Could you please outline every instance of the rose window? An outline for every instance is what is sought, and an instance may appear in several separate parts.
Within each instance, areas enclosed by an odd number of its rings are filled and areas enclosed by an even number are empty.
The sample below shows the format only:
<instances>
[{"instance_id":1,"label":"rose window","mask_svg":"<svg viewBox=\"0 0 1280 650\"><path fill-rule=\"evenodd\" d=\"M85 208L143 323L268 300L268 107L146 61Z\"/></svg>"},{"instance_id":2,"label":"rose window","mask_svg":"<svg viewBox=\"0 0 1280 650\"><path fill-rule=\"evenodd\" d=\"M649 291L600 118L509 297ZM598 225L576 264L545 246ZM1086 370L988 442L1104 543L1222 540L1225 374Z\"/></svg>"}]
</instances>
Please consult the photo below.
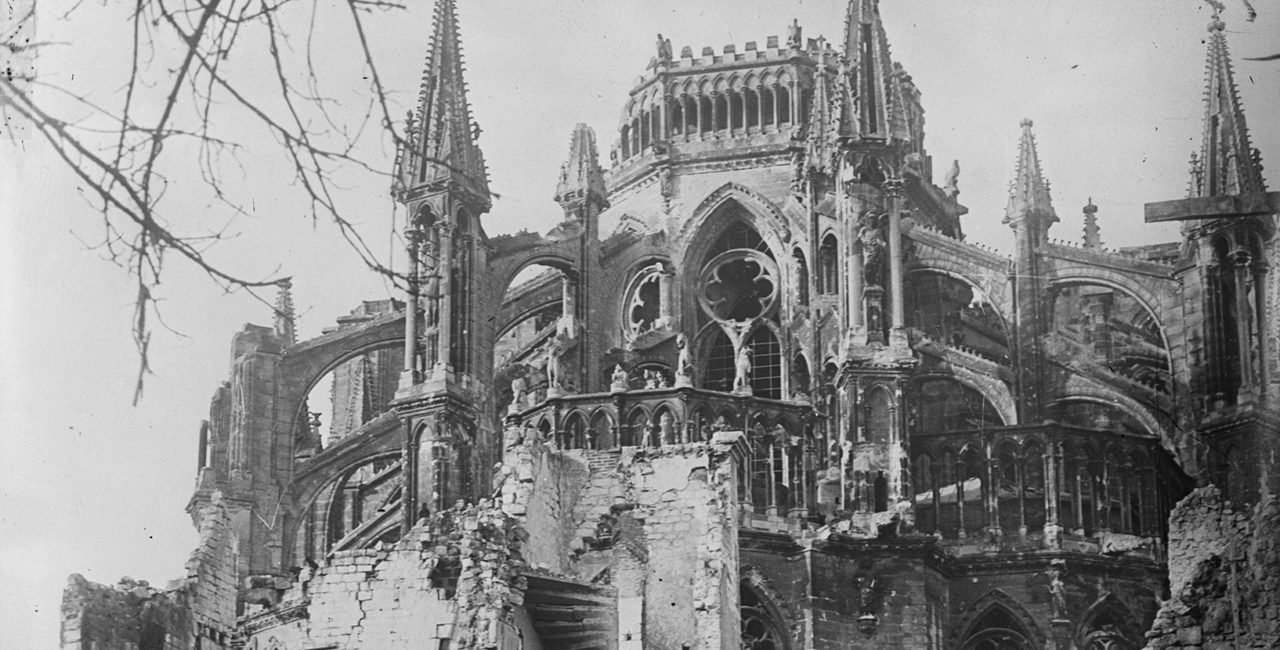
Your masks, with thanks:
<instances>
[{"instance_id":1,"label":"rose window","mask_svg":"<svg viewBox=\"0 0 1280 650\"><path fill-rule=\"evenodd\" d=\"M712 318L722 322L744 322L767 315L775 306L779 288L777 264L766 255L757 251L740 249L726 252L714 258L704 269L701 281L700 301L703 308Z\"/></svg>"}]
</instances>

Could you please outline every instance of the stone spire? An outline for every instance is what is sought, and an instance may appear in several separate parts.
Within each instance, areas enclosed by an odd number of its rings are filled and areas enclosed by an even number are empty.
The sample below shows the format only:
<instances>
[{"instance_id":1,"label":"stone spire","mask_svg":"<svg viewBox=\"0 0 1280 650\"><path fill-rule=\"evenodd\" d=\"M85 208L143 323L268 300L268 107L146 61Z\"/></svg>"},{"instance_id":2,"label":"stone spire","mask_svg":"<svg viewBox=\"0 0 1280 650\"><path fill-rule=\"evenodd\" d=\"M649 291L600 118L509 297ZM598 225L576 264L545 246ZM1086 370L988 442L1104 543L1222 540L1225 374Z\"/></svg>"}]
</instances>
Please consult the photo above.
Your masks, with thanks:
<instances>
[{"instance_id":1,"label":"stone spire","mask_svg":"<svg viewBox=\"0 0 1280 650\"><path fill-rule=\"evenodd\" d=\"M1049 225L1059 220L1051 204L1049 183L1043 176L1032 131L1033 122L1029 119L1024 119L1021 123L1022 130L1017 165L1003 222L1016 228L1019 222L1034 220L1046 231Z\"/></svg>"},{"instance_id":2,"label":"stone spire","mask_svg":"<svg viewBox=\"0 0 1280 650\"><path fill-rule=\"evenodd\" d=\"M571 204L580 201L596 201L603 207L607 206L604 178L599 162L596 138L593 130L585 124L579 122L574 128L571 138L569 157L562 166L555 196L556 201L567 208Z\"/></svg>"},{"instance_id":3,"label":"stone spire","mask_svg":"<svg viewBox=\"0 0 1280 650\"><path fill-rule=\"evenodd\" d=\"M841 135L848 137L908 140L909 136L901 89L896 80L888 42L878 8L878 0L850 0L847 9L845 28L844 55L853 102L846 103L841 126Z\"/></svg>"},{"instance_id":4,"label":"stone spire","mask_svg":"<svg viewBox=\"0 0 1280 650\"><path fill-rule=\"evenodd\" d=\"M1266 192L1259 152L1251 147L1243 109L1238 94L1222 21L1216 11L1209 25L1203 138L1200 154L1192 175L1192 197L1198 197Z\"/></svg>"},{"instance_id":5,"label":"stone spire","mask_svg":"<svg viewBox=\"0 0 1280 650\"><path fill-rule=\"evenodd\" d=\"M277 293L274 311L274 332L287 343L291 345L297 342L295 326L295 307L291 292L291 278L283 278L277 284Z\"/></svg>"},{"instance_id":6,"label":"stone spire","mask_svg":"<svg viewBox=\"0 0 1280 650\"><path fill-rule=\"evenodd\" d=\"M806 157L808 166L818 172L828 174L833 173L835 166L834 161L840 127L841 109L846 103L843 99L848 95L847 76L838 74L834 75L827 73L829 60L828 56L829 50L824 40L819 37L818 42L817 60L818 74L814 74L814 86L809 113L809 121L806 131Z\"/></svg>"},{"instance_id":7,"label":"stone spire","mask_svg":"<svg viewBox=\"0 0 1280 650\"><path fill-rule=\"evenodd\" d=\"M486 208L490 203L485 162L477 143L480 130L473 120L467 98L455 0L436 0L434 28L422 82L417 112L411 117L405 139L400 148L393 191L404 201L416 188L436 186L451 180L462 192L470 194Z\"/></svg>"},{"instance_id":8,"label":"stone spire","mask_svg":"<svg viewBox=\"0 0 1280 650\"><path fill-rule=\"evenodd\" d=\"M1102 249L1102 243L1097 218L1098 207L1092 203L1091 197L1089 197L1087 205L1083 207L1084 233L1083 244L1085 248L1092 249Z\"/></svg>"}]
</instances>

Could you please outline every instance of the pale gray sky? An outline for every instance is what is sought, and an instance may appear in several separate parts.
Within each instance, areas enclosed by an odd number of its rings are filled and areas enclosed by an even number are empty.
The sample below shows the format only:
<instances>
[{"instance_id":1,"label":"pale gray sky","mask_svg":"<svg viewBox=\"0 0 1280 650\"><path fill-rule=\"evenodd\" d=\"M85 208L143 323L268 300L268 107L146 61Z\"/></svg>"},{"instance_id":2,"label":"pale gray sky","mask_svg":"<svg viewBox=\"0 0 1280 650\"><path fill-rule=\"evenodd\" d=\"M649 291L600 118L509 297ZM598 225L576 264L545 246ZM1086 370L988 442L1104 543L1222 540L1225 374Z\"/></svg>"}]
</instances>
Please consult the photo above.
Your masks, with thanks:
<instances>
[{"instance_id":1,"label":"pale gray sky","mask_svg":"<svg viewBox=\"0 0 1280 650\"><path fill-rule=\"evenodd\" d=\"M129 331L134 290L123 272L84 246L100 236L100 226L73 179L41 144L30 140L0 163L0 544L0 649L55 647L60 593L71 571L108 584L125 575L162 584L179 576L196 539L183 509L194 484L197 433L213 390L228 374L230 336L246 322L269 324L268 309L242 295L226 295L173 257L160 292L165 323L177 333L156 329L151 348L153 370L141 405L130 407L136 358ZM1050 236L1079 240L1081 207L1090 195L1099 206L1104 240L1113 246L1175 239L1177 227L1143 225L1142 203L1185 195L1188 154L1199 145L1207 8L1194 0L914 0L885 0L882 9L895 59L903 63L923 92L928 146L940 178L954 158L961 160L960 199L972 209L962 223L969 236L1007 249L1008 229L1000 225L1022 117L1034 118L1040 156L1061 221ZM503 195L485 221L490 234L551 227L560 214L551 197L574 122L595 127L606 156L628 90L653 53L658 31L680 48L763 42L798 17L807 37L841 38L844 1L543 1L461 0L459 8L470 88L495 191ZM255 275L293 275L302 338L312 337L361 300L387 297L385 283L365 270L328 223L311 226L271 137L228 119L216 124L246 145L244 171L228 168L228 178L252 198L253 213L233 224L240 237L221 245L217 258ZM67 22L56 17L68 2L43 1L41 38L70 44L47 49L39 63L39 74L115 106L125 73L127 28L121 9L88 2ZM1228 0L1227 31L1255 145L1262 150L1270 187L1280 187L1279 64L1239 60L1280 52L1280 2L1257 0L1258 22L1246 24L1240 3ZM431 24L430 1L415 0L410 10L372 24L383 77L405 105L414 99ZM342 9L328 1L313 45L327 74L327 92L358 109L363 88ZM385 181L352 174L346 199L378 251L388 251L392 212ZM183 151L166 151L172 177L170 219L196 233L224 220L206 209ZM230 63L239 75L262 71L262 44L248 39ZM365 151L389 170L391 153L373 146Z\"/></svg>"}]
</instances>

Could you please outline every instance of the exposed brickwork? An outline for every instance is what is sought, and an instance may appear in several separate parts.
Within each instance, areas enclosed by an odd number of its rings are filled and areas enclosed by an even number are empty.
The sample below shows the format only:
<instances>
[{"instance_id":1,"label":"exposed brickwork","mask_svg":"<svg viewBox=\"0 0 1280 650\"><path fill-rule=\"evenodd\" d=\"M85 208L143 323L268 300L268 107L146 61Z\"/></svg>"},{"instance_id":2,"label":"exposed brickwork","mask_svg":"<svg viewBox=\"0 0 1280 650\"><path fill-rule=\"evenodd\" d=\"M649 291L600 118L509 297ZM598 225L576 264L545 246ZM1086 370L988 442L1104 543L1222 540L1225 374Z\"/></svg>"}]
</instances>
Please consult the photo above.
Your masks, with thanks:
<instances>
[{"instance_id":1,"label":"exposed brickwork","mask_svg":"<svg viewBox=\"0 0 1280 650\"><path fill-rule=\"evenodd\" d=\"M1280 501L1273 497L1250 509L1241 509L1224 500L1216 487L1199 488L1181 502L1170 516L1170 581L1172 597L1163 604L1147 637L1147 649L1280 648Z\"/></svg>"}]
</instances>

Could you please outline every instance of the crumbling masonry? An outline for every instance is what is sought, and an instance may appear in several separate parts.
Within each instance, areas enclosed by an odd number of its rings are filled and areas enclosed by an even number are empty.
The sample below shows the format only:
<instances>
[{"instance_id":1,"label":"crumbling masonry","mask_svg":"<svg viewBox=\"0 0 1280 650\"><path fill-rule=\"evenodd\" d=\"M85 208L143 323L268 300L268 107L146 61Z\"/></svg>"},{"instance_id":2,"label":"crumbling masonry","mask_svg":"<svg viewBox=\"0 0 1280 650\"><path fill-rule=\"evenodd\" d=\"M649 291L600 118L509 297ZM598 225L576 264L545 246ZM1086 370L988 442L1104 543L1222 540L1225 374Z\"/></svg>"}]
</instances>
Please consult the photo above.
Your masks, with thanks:
<instances>
[{"instance_id":1,"label":"crumbling masonry","mask_svg":"<svg viewBox=\"0 0 1280 650\"><path fill-rule=\"evenodd\" d=\"M784 39L678 52L664 39L629 96L603 170L592 129L578 125L554 196L566 216L549 234L486 235L480 219L490 208L487 173L466 95L454 0L439 0L420 101L396 161L393 195L408 209L409 290L402 301L366 302L317 339L296 342L289 285L282 286L274 327L248 326L233 338L231 380L216 391L201 440L197 487L188 508L202 536L185 579L166 591L131 581L104 588L73 575L64 599L62 647L88 650L420 648L798 649L855 648L1067 649L1280 647L1280 471L1280 355L1276 193L1266 191L1236 91L1221 21L1209 25L1203 147L1193 158L1188 198L1147 204L1146 220L1182 222L1182 241L1120 250L1104 249L1099 206L1087 204L1081 244L1048 239L1057 217L1029 121L1024 121L1005 221L1016 237L1011 257L964 238L957 165L937 184L925 145L921 92L891 54L875 0L850 0L841 41L807 38L794 23Z\"/></svg>"}]
</instances>

